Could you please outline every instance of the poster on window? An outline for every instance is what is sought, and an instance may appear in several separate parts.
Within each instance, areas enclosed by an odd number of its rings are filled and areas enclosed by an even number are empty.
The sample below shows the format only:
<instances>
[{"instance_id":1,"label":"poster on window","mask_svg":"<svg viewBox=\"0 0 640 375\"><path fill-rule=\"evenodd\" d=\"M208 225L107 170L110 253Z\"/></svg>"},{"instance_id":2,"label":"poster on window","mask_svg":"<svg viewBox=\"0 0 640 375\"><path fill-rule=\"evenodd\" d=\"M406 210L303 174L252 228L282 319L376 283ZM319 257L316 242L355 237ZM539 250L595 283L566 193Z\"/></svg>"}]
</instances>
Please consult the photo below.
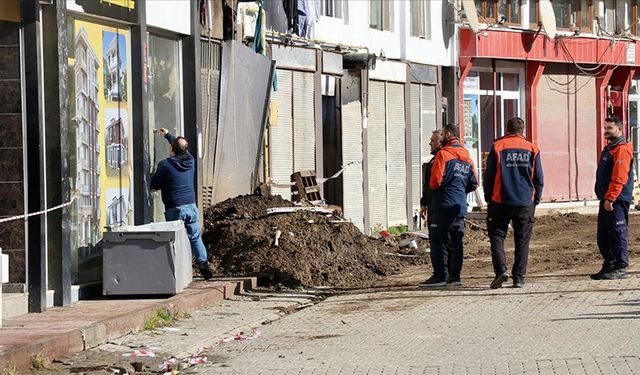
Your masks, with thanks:
<instances>
[{"instance_id":1,"label":"poster on window","mask_svg":"<svg viewBox=\"0 0 640 375\"><path fill-rule=\"evenodd\" d=\"M128 30L77 20L70 17L69 24L73 31L69 40L68 76L70 92L69 103L70 180L76 197L72 206L72 258L74 282L92 282L90 275L98 276L99 272L94 272L91 259L97 255L98 250L96 246L106 228L127 225L133 222L132 178L130 84L130 35Z\"/></svg>"}]
</instances>

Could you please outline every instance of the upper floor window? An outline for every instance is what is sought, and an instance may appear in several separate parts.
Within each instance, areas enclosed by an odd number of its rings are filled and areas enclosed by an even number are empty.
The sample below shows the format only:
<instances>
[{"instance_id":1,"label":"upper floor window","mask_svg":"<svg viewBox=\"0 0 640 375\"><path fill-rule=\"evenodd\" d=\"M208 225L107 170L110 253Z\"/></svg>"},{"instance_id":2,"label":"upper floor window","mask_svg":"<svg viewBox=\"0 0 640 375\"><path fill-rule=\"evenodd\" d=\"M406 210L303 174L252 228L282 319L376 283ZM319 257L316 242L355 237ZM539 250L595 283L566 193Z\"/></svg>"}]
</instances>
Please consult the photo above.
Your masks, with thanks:
<instances>
[{"instance_id":1,"label":"upper floor window","mask_svg":"<svg viewBox=\"0 0 640 375\"><path fill-rule=\"evenodd\" d=\"M428 0L414 0L410 2L410 13L411 17L410 32L410 36L426 39L430 38L429 27L427 23L429 19L430 3Z\"/></svg>"},{"instance_id":2,"label":"upper floor window","mask_svg":"<svg viewBox=\"0 0 640 375\"><path fill-rule=\"evenodd\" d=\"M369 0L369 24L371 28L379 30L392 31L393 7L393 0Z\"/></svg>"},{"instance_id":3,"label":"upper floor window","mask_svg":"<svg viewBox=\"0 0 640 375\"><path fill-rule=\"evenodd\" d=\"M474 0L478 14L483 18L485 22L497 22L501 21L508 24L521 24L521 14L522 0Z\"/></svg>"},{"instance_id":4,"label":"upper floor window","mask_svg":"<svg viewBox=\"0 0 640 375\"><path fill-rule=\"evenodd\" d=\"M591 23L593 19L593 4L592 0L552 0L552 6L554 11L556 22L557 28L570 29L590 30L592 26Z\"/></svg>"},{"instance_id":5,"label":"upper floor window","mask_svg":"<svg viewBox=\"0 0 640 375\"><path fill-rule=\"evenodd\" d=\"M342 18L343 16L342 12L343 0L321 0L321 14L324 16L336 18Z\"/></svg>"},{"instance_id":6,"label":"upper floor window","mask_svg":"<svg viewBox=\"0 0 640 375\"><path fill-rule=\"evenodd\" d=\"M604 5L605 14L604 15L604 24L600 23L599 26L609 33L622 34L630 34L638 36L640 32L640 28L637 21L640 14L640 0L605 0Z\"/></svg>"}]
</instances>

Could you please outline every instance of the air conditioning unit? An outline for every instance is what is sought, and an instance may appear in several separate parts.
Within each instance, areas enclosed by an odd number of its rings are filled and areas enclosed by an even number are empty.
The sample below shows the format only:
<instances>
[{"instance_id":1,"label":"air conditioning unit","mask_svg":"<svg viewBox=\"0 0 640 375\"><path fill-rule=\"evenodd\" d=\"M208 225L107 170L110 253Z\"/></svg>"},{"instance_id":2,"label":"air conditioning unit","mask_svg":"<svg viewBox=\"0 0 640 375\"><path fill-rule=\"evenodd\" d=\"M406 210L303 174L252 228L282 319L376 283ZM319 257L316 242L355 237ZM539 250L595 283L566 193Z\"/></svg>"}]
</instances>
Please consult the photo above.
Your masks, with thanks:
<instances>
[{"instance_id":1,"label":"air conditioning unit","mask_svg":"<svg viewBox=\"0 0 640 375\"><path fill-rule=\"evenodd\" d=\"M244 40L248 38L252 39L255 34L256 26L258 17L259 7L256 3L238 3L237 23L240 27L237 28L241 33L241 39ZM262 26L263 35L265 35L266 29L266 16L263 9Z\"/></svg>"}]
</instances>

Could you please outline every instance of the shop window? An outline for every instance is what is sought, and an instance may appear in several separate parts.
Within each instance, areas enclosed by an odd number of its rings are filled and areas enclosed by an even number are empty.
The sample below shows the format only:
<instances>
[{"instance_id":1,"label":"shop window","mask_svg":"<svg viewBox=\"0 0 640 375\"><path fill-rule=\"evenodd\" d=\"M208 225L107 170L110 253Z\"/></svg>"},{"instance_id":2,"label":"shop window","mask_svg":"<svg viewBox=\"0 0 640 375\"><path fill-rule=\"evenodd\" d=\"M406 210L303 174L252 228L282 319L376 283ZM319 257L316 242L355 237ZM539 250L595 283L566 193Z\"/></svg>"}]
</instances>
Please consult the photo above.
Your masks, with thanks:
<instances>
[{"instance_id":1,"label":"shop window","mask_svg":"<svg viewBox=\"0 0 640 375\"><path fill-rule=\"evenodd\" d=\"M522 0L475 0L476 9L482 20L488 23L502 22L506 24L521 24L521 12Z\"/></svg>"},{"instance_id":2,"label":"shop window","mask_svg":"<svg viewBox=\"0 0 640 375\"><path fill-rule=\"evenodd\" d=\"M369 23L371 28L383 31L392 31L393 8L394 2L393 0L370 0L369 5L369 17L370 15Z\"/></svg>"},{"instance_id":3,"label":"shop window","mask_svg":"<svg viewBox=\"0 0 640 375\"><path fill-rule=\"evenodd\" d=\"M150 83L149 118L150 128L156 131L161 128L165 128L175 135L183 135L182 94L180 46L180 41L149 34ZM152 155L152 167L154 170L160 160L167 158L170 148L168 142L156 132L150 134ZM164 210L159 192L153 192L154 220L164 220L163 214ZM194 140L188 140L193 144Z\"/></svg>"},{"instance_id":4,"label":"shop window","mask_svg":"<svg viewBox=\"0 0 640 375\"><path fill-rule=\"evenodd\" d=\"M336 18L342 18L342 12L343 0L322 0L321 5L321 14L324 16Z\"/></svg>"},{"instance_id":5,"label":"shop window","mask_svg":"<svg viewBox=\"0 0 640 375\"><path fill-rule=\"evenodd\" d=\"M427 0L415 0L410 2L410 11L411 19L410 30L411 36L425 39L429 39L430 35L428 22L429 18L430 4Z\"/></svg>"}]
</instances>

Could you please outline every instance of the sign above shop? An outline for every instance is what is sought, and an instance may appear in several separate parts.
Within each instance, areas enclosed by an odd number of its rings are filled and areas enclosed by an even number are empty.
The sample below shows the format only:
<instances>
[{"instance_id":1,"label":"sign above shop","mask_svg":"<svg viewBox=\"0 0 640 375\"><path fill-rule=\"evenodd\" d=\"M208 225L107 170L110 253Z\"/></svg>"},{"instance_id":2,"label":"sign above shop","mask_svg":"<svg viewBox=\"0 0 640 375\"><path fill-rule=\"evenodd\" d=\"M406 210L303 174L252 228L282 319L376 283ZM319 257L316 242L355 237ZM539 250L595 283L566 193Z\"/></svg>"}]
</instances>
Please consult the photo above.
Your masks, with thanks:
<instances>
[{"instance_id":1,"label":"sign above shop","mask_svg":"<svg viewBox=\"0 0 640 375\"><path fill-rule=\"evenodd\" d=\"M136 5L136 0L69 0L67 3L69 9L76 10L79 6L84 13L110 18L123 21L130 23L138 23L138 13Z\"/></svg>"},{"instance_id":2,"label":"sign above shop","mask_svg":"<svg viewBox=\"0 0 640 375\"><path fill-rule=\"evenodd\" d=\"M0 2L0 20L4 21L21 22L21 17L20 0L4 0Z\"/></svg>"}]
</instances>

